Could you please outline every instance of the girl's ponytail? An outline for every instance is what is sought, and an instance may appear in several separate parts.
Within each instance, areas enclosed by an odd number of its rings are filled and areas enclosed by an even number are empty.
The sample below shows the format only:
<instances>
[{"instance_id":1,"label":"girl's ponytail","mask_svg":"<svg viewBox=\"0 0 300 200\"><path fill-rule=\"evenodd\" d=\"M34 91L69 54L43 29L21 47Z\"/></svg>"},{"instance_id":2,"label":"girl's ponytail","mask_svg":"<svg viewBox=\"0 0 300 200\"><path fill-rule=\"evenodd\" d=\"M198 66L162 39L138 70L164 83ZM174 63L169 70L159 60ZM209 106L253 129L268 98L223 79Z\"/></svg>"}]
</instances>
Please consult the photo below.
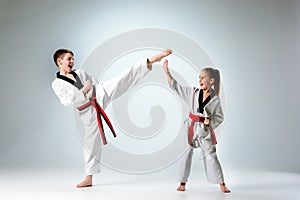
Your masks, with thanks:
<instances>
[{"instance_id":1,"label":"girl's ponytail","mask_svg":"<svg viewBox=\"0 0 300 200\"><path fill-rule=\"evenodd\" d=\"M218 69L214 69L213 72L212 78L214 78L214 89L216 93L217 96L219 96L220 86L220 73Z\"/></svg>"}]
</instances>

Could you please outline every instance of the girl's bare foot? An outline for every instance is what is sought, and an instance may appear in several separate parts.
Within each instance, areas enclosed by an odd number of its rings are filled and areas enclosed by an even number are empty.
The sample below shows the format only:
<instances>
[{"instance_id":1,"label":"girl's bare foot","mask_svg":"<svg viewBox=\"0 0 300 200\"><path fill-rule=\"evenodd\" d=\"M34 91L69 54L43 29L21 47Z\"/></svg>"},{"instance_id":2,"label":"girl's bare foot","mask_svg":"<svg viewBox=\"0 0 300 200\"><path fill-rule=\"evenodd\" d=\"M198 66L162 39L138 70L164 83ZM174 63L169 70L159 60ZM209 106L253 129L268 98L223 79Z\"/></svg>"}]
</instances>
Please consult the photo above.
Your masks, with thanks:
<instances>
[{"instance_id":1,"label":"girl's bare foot","mask_svg":"<svg viewBox=\"0 0 300 200\"><path fill-rule=\"evenodd\" d=\"M151 63L157 62L161 61L161 59L171 54L172 52L172 50L170 49L166 49L161 52L150 58L149 61Z\"/></svg>"},{"instance_id":2,"label":"girl's bare foot","mask_svg":"<svg viewBox=\"0 0 300 200\"><path fill-rule=\"evenodd\" d=\"M185 191L185 183L180 183L179 188L178 186L177 191Z\"/></svg>"},{"instance_id":3,"label":"girl's bare foot","mask_svg":"<svg viewBox=\"0 0 300 200\"><path fill-rule=\"evenodd\" d=\"M85 180L75 186L78 188L89 187L93 186L92 185L92 175L87 175L85 179Z\"/></svg>"},{"instance_id":4,"label":"girl's bare foot","mask_svg":"<svg viewBox=\"0 0 300 200\"><path fill-rule=\"evenodd\" d=\"M226 187L225 183L221 183L223 184L220 184L220 188L223 193L230 193L231 191Z\"/></svg>"}]
</instances>

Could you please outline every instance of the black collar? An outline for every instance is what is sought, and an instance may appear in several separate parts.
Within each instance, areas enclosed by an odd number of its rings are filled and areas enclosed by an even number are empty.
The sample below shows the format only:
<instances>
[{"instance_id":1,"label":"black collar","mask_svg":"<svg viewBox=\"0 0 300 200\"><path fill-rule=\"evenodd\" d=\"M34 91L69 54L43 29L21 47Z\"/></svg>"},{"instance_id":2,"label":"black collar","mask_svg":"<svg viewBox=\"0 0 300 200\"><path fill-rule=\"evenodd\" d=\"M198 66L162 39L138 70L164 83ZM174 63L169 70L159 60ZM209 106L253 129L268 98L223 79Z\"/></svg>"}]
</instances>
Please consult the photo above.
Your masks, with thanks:
<instances>
[{"instance_id":1,"label":"black collar","mask_svg":"<svg viewBox=\"0 0 300 200\"><path fill-rule=\"evenodd\" d=\"M204 100L206 101L203 101L203 91L204 90L200 89L198 100L199 104L198 112L203 114L204 110L204 108L209 101L215 96L215 92L212 88L210 91L210 95Z\"/></svg>"},{"instance_id":2,"label":"black collar","mask_svg":"<svg viewBox=\"0 0 300 200\"><path fill-rule=\"evenodd\" d=\"M76 71L72 71L71 73L74 77L77 80L75 81L65 76L61 75L60 76L60 72L57 72L57 78L61 79L68 82L73 85L80 90L81 89L83 88L83 85L79 77L75 72Z\"/></svg>"}]
</instances>

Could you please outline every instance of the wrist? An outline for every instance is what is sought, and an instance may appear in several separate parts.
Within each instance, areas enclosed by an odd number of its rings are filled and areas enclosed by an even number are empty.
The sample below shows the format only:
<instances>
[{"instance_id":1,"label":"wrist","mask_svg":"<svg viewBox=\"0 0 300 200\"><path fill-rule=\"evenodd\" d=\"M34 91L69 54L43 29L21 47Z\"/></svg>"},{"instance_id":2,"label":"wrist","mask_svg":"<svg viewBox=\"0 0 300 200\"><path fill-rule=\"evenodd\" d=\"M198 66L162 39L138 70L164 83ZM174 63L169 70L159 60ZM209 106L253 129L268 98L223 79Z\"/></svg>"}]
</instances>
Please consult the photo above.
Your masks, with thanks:
<instances>
[{"instance_id":1,"label":"wrist","mask_svg":"<svg viewBox=\"0 0 300 200\"><path fill-rule=\"evenodd\" d=\"M89 89L87 87L83 87L81 90L84 95L86 95L88 93Z\"/></svg>"},{"instance_id":2,"label":"wrist","mask_svg":"<svg viewBox=\"0 0 300 200\"><path fill-rule=\"evenodd\" d=\"M147 66L148 70L152 70L152 63L147 57Z\"/></svg>"}]
</instances>

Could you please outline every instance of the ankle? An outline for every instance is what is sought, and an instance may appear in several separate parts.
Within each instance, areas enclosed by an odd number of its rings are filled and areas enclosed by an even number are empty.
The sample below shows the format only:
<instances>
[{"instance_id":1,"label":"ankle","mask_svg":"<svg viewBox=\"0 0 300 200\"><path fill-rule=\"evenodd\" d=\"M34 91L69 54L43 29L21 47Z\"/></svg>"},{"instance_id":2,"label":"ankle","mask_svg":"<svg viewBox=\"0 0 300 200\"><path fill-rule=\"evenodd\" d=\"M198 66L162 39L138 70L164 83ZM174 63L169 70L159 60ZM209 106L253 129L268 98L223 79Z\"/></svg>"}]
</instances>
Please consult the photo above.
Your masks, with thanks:
<instances>
[{"instance_id":1,"label":"ankle","mask_svg":"<svg viewBox=\"0 0 300 200\"><path fill-rule=\"evenodd\" d=\"M92 175L87 175L85 179L85 180L90 181L92 180Z\"/></svg>"}]
</instances>

